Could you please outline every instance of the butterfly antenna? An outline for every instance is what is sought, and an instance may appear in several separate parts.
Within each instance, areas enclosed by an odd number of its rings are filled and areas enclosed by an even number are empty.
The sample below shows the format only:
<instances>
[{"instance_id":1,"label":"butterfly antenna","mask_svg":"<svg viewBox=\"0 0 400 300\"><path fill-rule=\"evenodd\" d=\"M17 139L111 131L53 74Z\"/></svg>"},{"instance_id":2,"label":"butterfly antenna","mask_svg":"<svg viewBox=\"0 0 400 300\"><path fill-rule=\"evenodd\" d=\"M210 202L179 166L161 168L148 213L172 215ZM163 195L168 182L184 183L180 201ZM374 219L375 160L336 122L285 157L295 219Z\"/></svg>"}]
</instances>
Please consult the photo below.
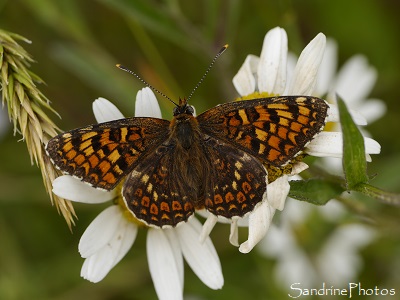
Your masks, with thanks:
<instances>
[{"instance_id":1,"label":"butterfly antenna","mask_svg":"<svg viewBox=\"0 0 400 300\"><path fill-rule=\"evenodd\" d=\"M143 79L133 71L124 66L120 64L115 65L120 69L129 73L133 75L138 79L144 84L152 90L167 99L171 102L176 106L180 106L176 103L169 97L157 89L152 86Z\"/></svg>"},{"instance_id":2,"label":"butterfly antenna","mask_svg":"<svg viewBox=\"0 0 400 300\"><path fill-rule=\"evenodd\" d=\"M189 95L187 99L188 102L191 97L192 97L194 93L202 83L209 72L213 66L216 61L223 52L228 48L228 44L227 44L223 46L215 56L211 62L209 66L202 77L201 78L197 84Z\"/></svg>"}]
</instances>

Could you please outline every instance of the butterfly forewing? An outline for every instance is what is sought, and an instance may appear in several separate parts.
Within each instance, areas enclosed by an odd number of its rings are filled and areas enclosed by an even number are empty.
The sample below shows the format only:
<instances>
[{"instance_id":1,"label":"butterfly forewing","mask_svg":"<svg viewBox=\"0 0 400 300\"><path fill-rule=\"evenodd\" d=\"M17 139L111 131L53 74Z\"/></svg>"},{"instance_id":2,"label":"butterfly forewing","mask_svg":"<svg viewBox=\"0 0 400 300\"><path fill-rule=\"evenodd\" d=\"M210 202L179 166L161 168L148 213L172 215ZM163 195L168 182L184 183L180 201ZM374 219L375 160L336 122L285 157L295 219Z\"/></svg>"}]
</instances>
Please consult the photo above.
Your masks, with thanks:
<instances>
[{"instance_id":1,"label":"butterfly forewing","mask_svg":"<svg viewBox=\"0 0 400 300\"><path fill-rule=\"evenodd\" d=\"M318 98L305 96L285 96L283 97L265 98L252 100L238 101L220 105L205 112L197 117L202 132L213 137L231 144L257 158L265 164L280 166L288 162L298 153L303 150L305 146L324 126L327 114L328 106L324 100Z\"/></svg>"},{"instance_id":2,"label":"butterfly forewing","mask_svg":"<svg viewBox=\"0 0 400 300\"><path fill-rule=\"evenodd\" d=\"M169 121L152 118L127 118L80 128L63 133L51 139L46 146L46 150L55 165L63 172L74 176L90 184L95 187L110 190L114 188L135 166L138 160L153 152L163 141L168 131Z\"/></svg>"}]
</instances>

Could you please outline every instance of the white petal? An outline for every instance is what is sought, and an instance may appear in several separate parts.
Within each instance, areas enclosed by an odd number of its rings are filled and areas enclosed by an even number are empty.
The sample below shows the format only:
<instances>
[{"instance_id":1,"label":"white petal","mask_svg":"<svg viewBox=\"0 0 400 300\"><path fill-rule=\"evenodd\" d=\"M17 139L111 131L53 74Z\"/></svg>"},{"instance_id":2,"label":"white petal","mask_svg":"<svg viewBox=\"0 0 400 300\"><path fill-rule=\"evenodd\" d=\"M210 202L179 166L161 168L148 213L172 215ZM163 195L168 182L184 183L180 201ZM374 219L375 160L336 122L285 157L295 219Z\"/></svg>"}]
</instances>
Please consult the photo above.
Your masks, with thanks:
<instances>
[{"instance_id":1,"label":"white petal","mask_svg":"<svg viewBox=\"0 0 400 300\"><path fill-rule=\"evenodd\" d=\"M170 240L162 229L154 229L152 228L148 230L147 237L147 252L149 268L150 272L158 298L161 299L176 300L183 299L183 286L181 282L180 268L178 266L177 257L183 257L180 255L175 253L176 247L172 246ZM178 243L177 239L175 242Z\"/></svg>"},{"instance_id":2,"label":"white petal","mask_svg":"<svg viewBox=\"0 0 400 300\"><path fill-rule=\"evenodd\" d=\"M267 201L262 201L262 203L256 207L250 215L249 220L249 229L248 240L240 245L239 251L243 253L249 253L254 247L265 235L271 223L275 210Z\"/></svg>"},{"instance_id":3,"label":"white petal","mask_svg":"<svg viewBox=\"0 0 400 300\"><path fill-rule=\"evenodd\" d=\"M298 58L294 53L290 52L288 52L287 61L287 83L290 83L292 80L296 66L296 65ZM287 85L284 93L286 96L289 85Z\"/></svg>"},{"instance_id":4,"label":"white petal","mask_svg":"<svg viewBox=\"0 0 400 300\"><path fill-rule=\"evenodd\" d=\"M130 222L124 218L123 217L123 221L120 223L120 227L117 231L118 234L113 238L117 239L116 243L119 239L120 241L120 245L118 245L118 251L116 251L114 260L113 265L114 266L123 258L130 249L132 246L136 238L138 230L138 226L137 226L131 222Z\"/></svg>"},{"instance_id":5,"label":"white petal","mask_svg":"<svg viewBox=\"0 0 400 300\"><path fill-rule=\"evenodd\" d=\"M202 281L206 285L212 289L221 289L224 282L219 258L211 240L208 236L202 245L199 241L199 237L201 230L201 223L195 218L191 218L187 223L176 228L182 251L185 259L194 272Z\"/></svg>"},{"instance_id":6,"label":"white petal","mask_svg":"<svg viewBox=\"0 0 400 300\"><path fill-rule=\"evenodd\" d=\"M371 123L380 118L386 113L387 108L385 104L382 100L378 99L369 99L367 100L362 102L358 107L359 112L364 116L369 123Z\"/></svg>"},{"instance_id":7,"label":"white petal","mask_svg":"<svg viewBox=\"0 0 400 300\"><path fill-rule=\"evenodd\" d=\"M328 115L327 119L326 117L326 122L340 122L340 117L337 105L333 104L329 104ZM362 114L355 110L350 109L348 110L353 120L356 124L360 126L363 126L367 125L367 120Z\"/></svg>"},{"instance_id":8,"label":"white petal","mask_svg":"<svg viewBox=\"0 0 400 300\"><path fill-rule=\"evenodd\" d=\"M86 258L94 254L106 245L113 237L123 217L121 211L120 207L114 205L107 208L100 213L91 223L85 231L82 236L79 243L78 248L80 253L82 257Z\"/></svg>"},{"instance_id":9,"label":"white petal","mask_svg":"<svg viewBox=\"0 0 400 300\"><path fill-rule=\"evenodd\" d=\"M245 60L243 64L236 75L234 76L233 80L233 84L239 95L243 96L248 95L255 92L256 86L256 82L255 75L257 66L259 62L259 58L253 55L248 55Z\"/></svg>"},{"instance_id":10,"label":"white petal","mask_svg":"<svg viewBox=\"0 0 400 300\"><path fill-rule=\"evenodd\" d=\"M337 43L332 39L328 38L326 42L326 46L323 58L318 72L316 85L315 89L314 94L318 96L322 96L328 93L329 89L333 82L337 67Z\"/></svg>"},{"instance_id":11,"label":"white petal","mask_svg":"<svg viewBox=\"0 0 400 300\"><path fill-rule=\"evenodd\" d=\"M302 52L300 56L297 64L290 84L287 93L289 95L310 95L313 93L316 83L318 70L322 60L324 52L326 41L325 34L319 33L305 48Z\"/></svg>"},{"instance_id":12,"label":"white petal","mask_svg":"<svg viewBox=\"0 0 400 300\"><path fill-rule=\"evenodd\" d=\"M340 117L339 113L338 108L336 105L330 104L329 103L329 107L327 113L327 117L325 121L328 122L340 122Z\"/></svg>"},{"instance_id":13,"label":"white petal","mask_svg":"<svg viewBox=\"0 0 400 300\"><path fill-rule=\"evenodd\" d=\"M137 227L131 223L123 219L122 218L116 231L108 243L95 253L87 258L85 261L81 271L81 276L86 279L93 282L98 282L103 279L116 264L124 257L131 247L136 237Z\"/></svg>"},{"instance_id":14,"label":"white petal","mask_svg":"<svg viewBox=\"0 0 400 300\"><path fill-rule=\"evenodd\" d=\"M230 229L230 233L229 240L232 245L237 247L239 246L238 237L238 227L237 223L238 219L237 218L233 218L231 224Z\"/></svg>"},{"instance_id":15,"label":"white petal","mask_svg":"<svg viewBox=\"0 0 400 300\"><path fill-rule=\"evenodd\" d=\"M288 182L288 177L287 175L283 175L274 181L268 184L267 187L267 198L270 205L274 208L279 210L283 210L287 196L289 192L290 188L290 186Z\"/></svg>"},{"instance_id":16,"label":"white petal","mask_svg":"<svg viewBox=\"0 0 400 300\"><path fill-rule=\"evenodd\" d=\"M238 218L237 225L240 227L248 227L248 217ZM196 210L196 213L204 218L208 218L212 214L207 211L206 209L201 209L203 210ZM231 219L226 218L221 216L218 216L218 223L227 224L231 224Z\"/></svg>"},{"instance_id":17,"label":"white petal","mask_svg":"<svg viewBox=\"0 0 400 300\"><path fill-rule=\"evenodd\" d=\"M72 201L84 203L92 203L96 204L101 203L112 200L115 196L115 191L106 191L97 189L92 187L76 178L69 175L62 175L54 180L52 183L53 187L53 193L62 198Z\"/></svg>"},{"instance_id":18,"label":"white petal","mask_svg":"<svg viewBox=\"0 0 400 300\"><path fill-rule=\"evenodd\" d=\"M293 165L292 170L290 174L290 176L292 176L296 175L309 168L309 167L306 163L302 162L298 162Z\"/></svg>"},{"instance_id":19,"label":"white petal","mask_svg":"<svg viewBox=\"0 0 400 300\"><path fill-rule=\"evenodd\" d=\"M114 258L109 247L105 247L99 251L95 254L85 259L84 263L81 270L81 277L94 283L101 281L109 272L112 269L113 265Z\"/></svg>"},{"instance_id":20,"label":"white petal","mask_svg":"<svg viewBox=\"0 0 400 300\"><path fill-rule=\"evenodd\" d=\"M178 270L178 273L180 281L182 288L184 285L184 265L183 258L180 246L179 240L176 233L175 229L171 228L164 230L164 233L168 239L173 253L175 257L176 266Z\"/></svg>"},{"instance_id":21,"label":"white petal","mask_svg":"<svg viewBox=\"0 0 400 300\"><path fill-rule=\"evenodd\" d=\"M379 154L381 150L381 147L379 143L375 140L371 138L365 137L364 138L365 148L365 152L368 154Z\"/></svg>"},{"instance_id":22,"label":"white petal","mask_svg":"<svg viewBox=\"0 0 400 300\"><path fill-rule=\"evenodd\" d=\"M284 29L276 27L269 31L265 36L259 63L258 68L258 90L261 92L266 92L276 94L281 94L285 91L286 81L287 56L288 46L287 35Z\"/></svg>"},{"instance_id":23,"label":"white petal","mask_svg":"<svg viewBox=\"0 0 400 300\"><path fill-rule=\"evenodd\" d=\"M210 213L209 213L207 218L203 225L201 234L200 234L199 238L199 242L202 244L204 243L206 239L209 235L214 227L218 220L218 217Z\"/></svg>"},{"instance_id":24,"label":"white petal","mask_svg":"<svg viewBox=\"0 0 400 300\"><path fill-rule=\"evenodd\" d=\"M343 153L342 132L328 132L324 131L316 135L312 141L306 146L305 151L307 153L310 155L321 157L329 156L334 157L342 157Z\"/></svg>"},{"instance_id":25,"label":"white petal","mask_svg":"<svg viewBox=\"0 0 400 300\"><path fill-rule=\"evenodd\" d=\"M108 100L100 97L93 102L92 106L95 117L97 122L100 123L111 121L124 118L124 117L117 107Z\"/></svg>"},{"instance_id":26,"label":"white petal","mask_svg":"<svg viewBox=\"0 0 400 300\"><path fill-rule=\"evenodd\" d=\"M161 118L161 111L156 97L151 89L147 87L146 87L139 91L138 91L136 99L135 108L135 117L146 117Z\"/></svg>"},{"instance_id":27,"label":"white petal","mask_svg":"<svg viewBox=\"0 0 400 300\"><path fill-rule=\"evenodd\" d=\"M85 259L81 269L80 276L87 280L88 280L95 283L99 281L96 281L90 280L89 268L90 270L91 266L91 264L89 259Z\"/></svg>"},{"instance_id":28,"label":"white petal","mask_svg":"<svg viewBox=\"0 0 400 300\"><path fill-rule=\"evenodd\" d=\"M310 155L321 157L329 156L334 157L342 157L343 153L343 143L342 141L343 137L341 132L324 132L319 133L306 147L305 151ZM364 137L364 142L366 154L379 154L381 149L380 144L376 141L368 137Z\"/></svg>"},{"instance_id":29,"label":"white petal","mask_svg":"<svg viewBox=\"0 0 400 300\"><path fill-rule=\"evenodd\" d=\"M339 95L347 102L348 102L350 107L353 107L353 105L358 105L359 102L367 97L371 91L376 81L377 77L377 72L374 68L369 66L368 62L366 57L362 55L355 55L346 62L340 70L337 76L337 81L335 85L334 91Z\"/></svg>"}]
</instances>

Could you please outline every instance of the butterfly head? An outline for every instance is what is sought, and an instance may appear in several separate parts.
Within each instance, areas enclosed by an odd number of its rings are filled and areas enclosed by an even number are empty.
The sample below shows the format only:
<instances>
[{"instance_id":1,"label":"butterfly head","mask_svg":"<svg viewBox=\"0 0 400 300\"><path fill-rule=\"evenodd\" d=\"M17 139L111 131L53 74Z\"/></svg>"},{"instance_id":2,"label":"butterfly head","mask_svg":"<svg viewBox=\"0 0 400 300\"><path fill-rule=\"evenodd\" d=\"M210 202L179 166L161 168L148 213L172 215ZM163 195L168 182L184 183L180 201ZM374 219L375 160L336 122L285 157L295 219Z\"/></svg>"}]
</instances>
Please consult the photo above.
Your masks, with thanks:
<instances>
[{"instance_id":1,"label":"butterfly head","mask_svg":"<svg viewBox=\"0 0 400 300\"><path fill-rule=\"evenodd\" d=\"M183 115L189 115L193 116L194 112L194 108L190 105L188 105L186 97L182 99L179 99L179 105L175 106L173 110L173 114L174 116Z\"/></svg>"}]
</instances>

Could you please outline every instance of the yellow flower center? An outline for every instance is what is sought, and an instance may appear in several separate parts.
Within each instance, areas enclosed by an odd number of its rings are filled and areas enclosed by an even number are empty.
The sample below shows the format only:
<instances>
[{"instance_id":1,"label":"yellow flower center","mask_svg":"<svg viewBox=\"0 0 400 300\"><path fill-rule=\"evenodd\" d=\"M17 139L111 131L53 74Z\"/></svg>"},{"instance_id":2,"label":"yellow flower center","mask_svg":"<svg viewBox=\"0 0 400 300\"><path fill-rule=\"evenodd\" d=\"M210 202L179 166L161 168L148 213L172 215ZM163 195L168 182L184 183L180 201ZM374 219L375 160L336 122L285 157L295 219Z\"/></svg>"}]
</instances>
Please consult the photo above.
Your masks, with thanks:
<instances>
[{"instance_id":1,"label":"yellow flower center","mask_svg":"<svg viewBox=\"0 0 400 300\"><path fill-rule=\"evenodd\" d=\"M256 99L272 97L278 96L280 95L276 94L265 92L257 92L259 91L252 93L248 95L240 97L234 100L237 101L248 100L252 100Z\"/></svg>"},{"instance_id":2,"label":"yellow flower center","mask_svg":"<svg viewBox=\"0 0 400 300\"><path fill-rule=\"evenodd\" d=\"M302 153L298 155L285 165L280 167L275 167L270 165L264 164L264 166L266 169L268 173L268 183L270 183L274 181L283 175L288 175L292 173L293 165L303 160L307 155L308 154Z\"/></svg>"},{"instance_id":3,"label":"yellow flower center","mask_svg":"<svg viewBox=\"0 0 400 300\"><path fill-rule=\"evenodd\" d=\"M114 200L114 204L118 205L122 211L122 213L125 219L126 219L130 222L142 227L147 227L147 225L133 215L131 211L127 206L123 198L122 193L122 187L124 182L121 182L115 189L117 197Z\"/></svg>"}]
</instances>

